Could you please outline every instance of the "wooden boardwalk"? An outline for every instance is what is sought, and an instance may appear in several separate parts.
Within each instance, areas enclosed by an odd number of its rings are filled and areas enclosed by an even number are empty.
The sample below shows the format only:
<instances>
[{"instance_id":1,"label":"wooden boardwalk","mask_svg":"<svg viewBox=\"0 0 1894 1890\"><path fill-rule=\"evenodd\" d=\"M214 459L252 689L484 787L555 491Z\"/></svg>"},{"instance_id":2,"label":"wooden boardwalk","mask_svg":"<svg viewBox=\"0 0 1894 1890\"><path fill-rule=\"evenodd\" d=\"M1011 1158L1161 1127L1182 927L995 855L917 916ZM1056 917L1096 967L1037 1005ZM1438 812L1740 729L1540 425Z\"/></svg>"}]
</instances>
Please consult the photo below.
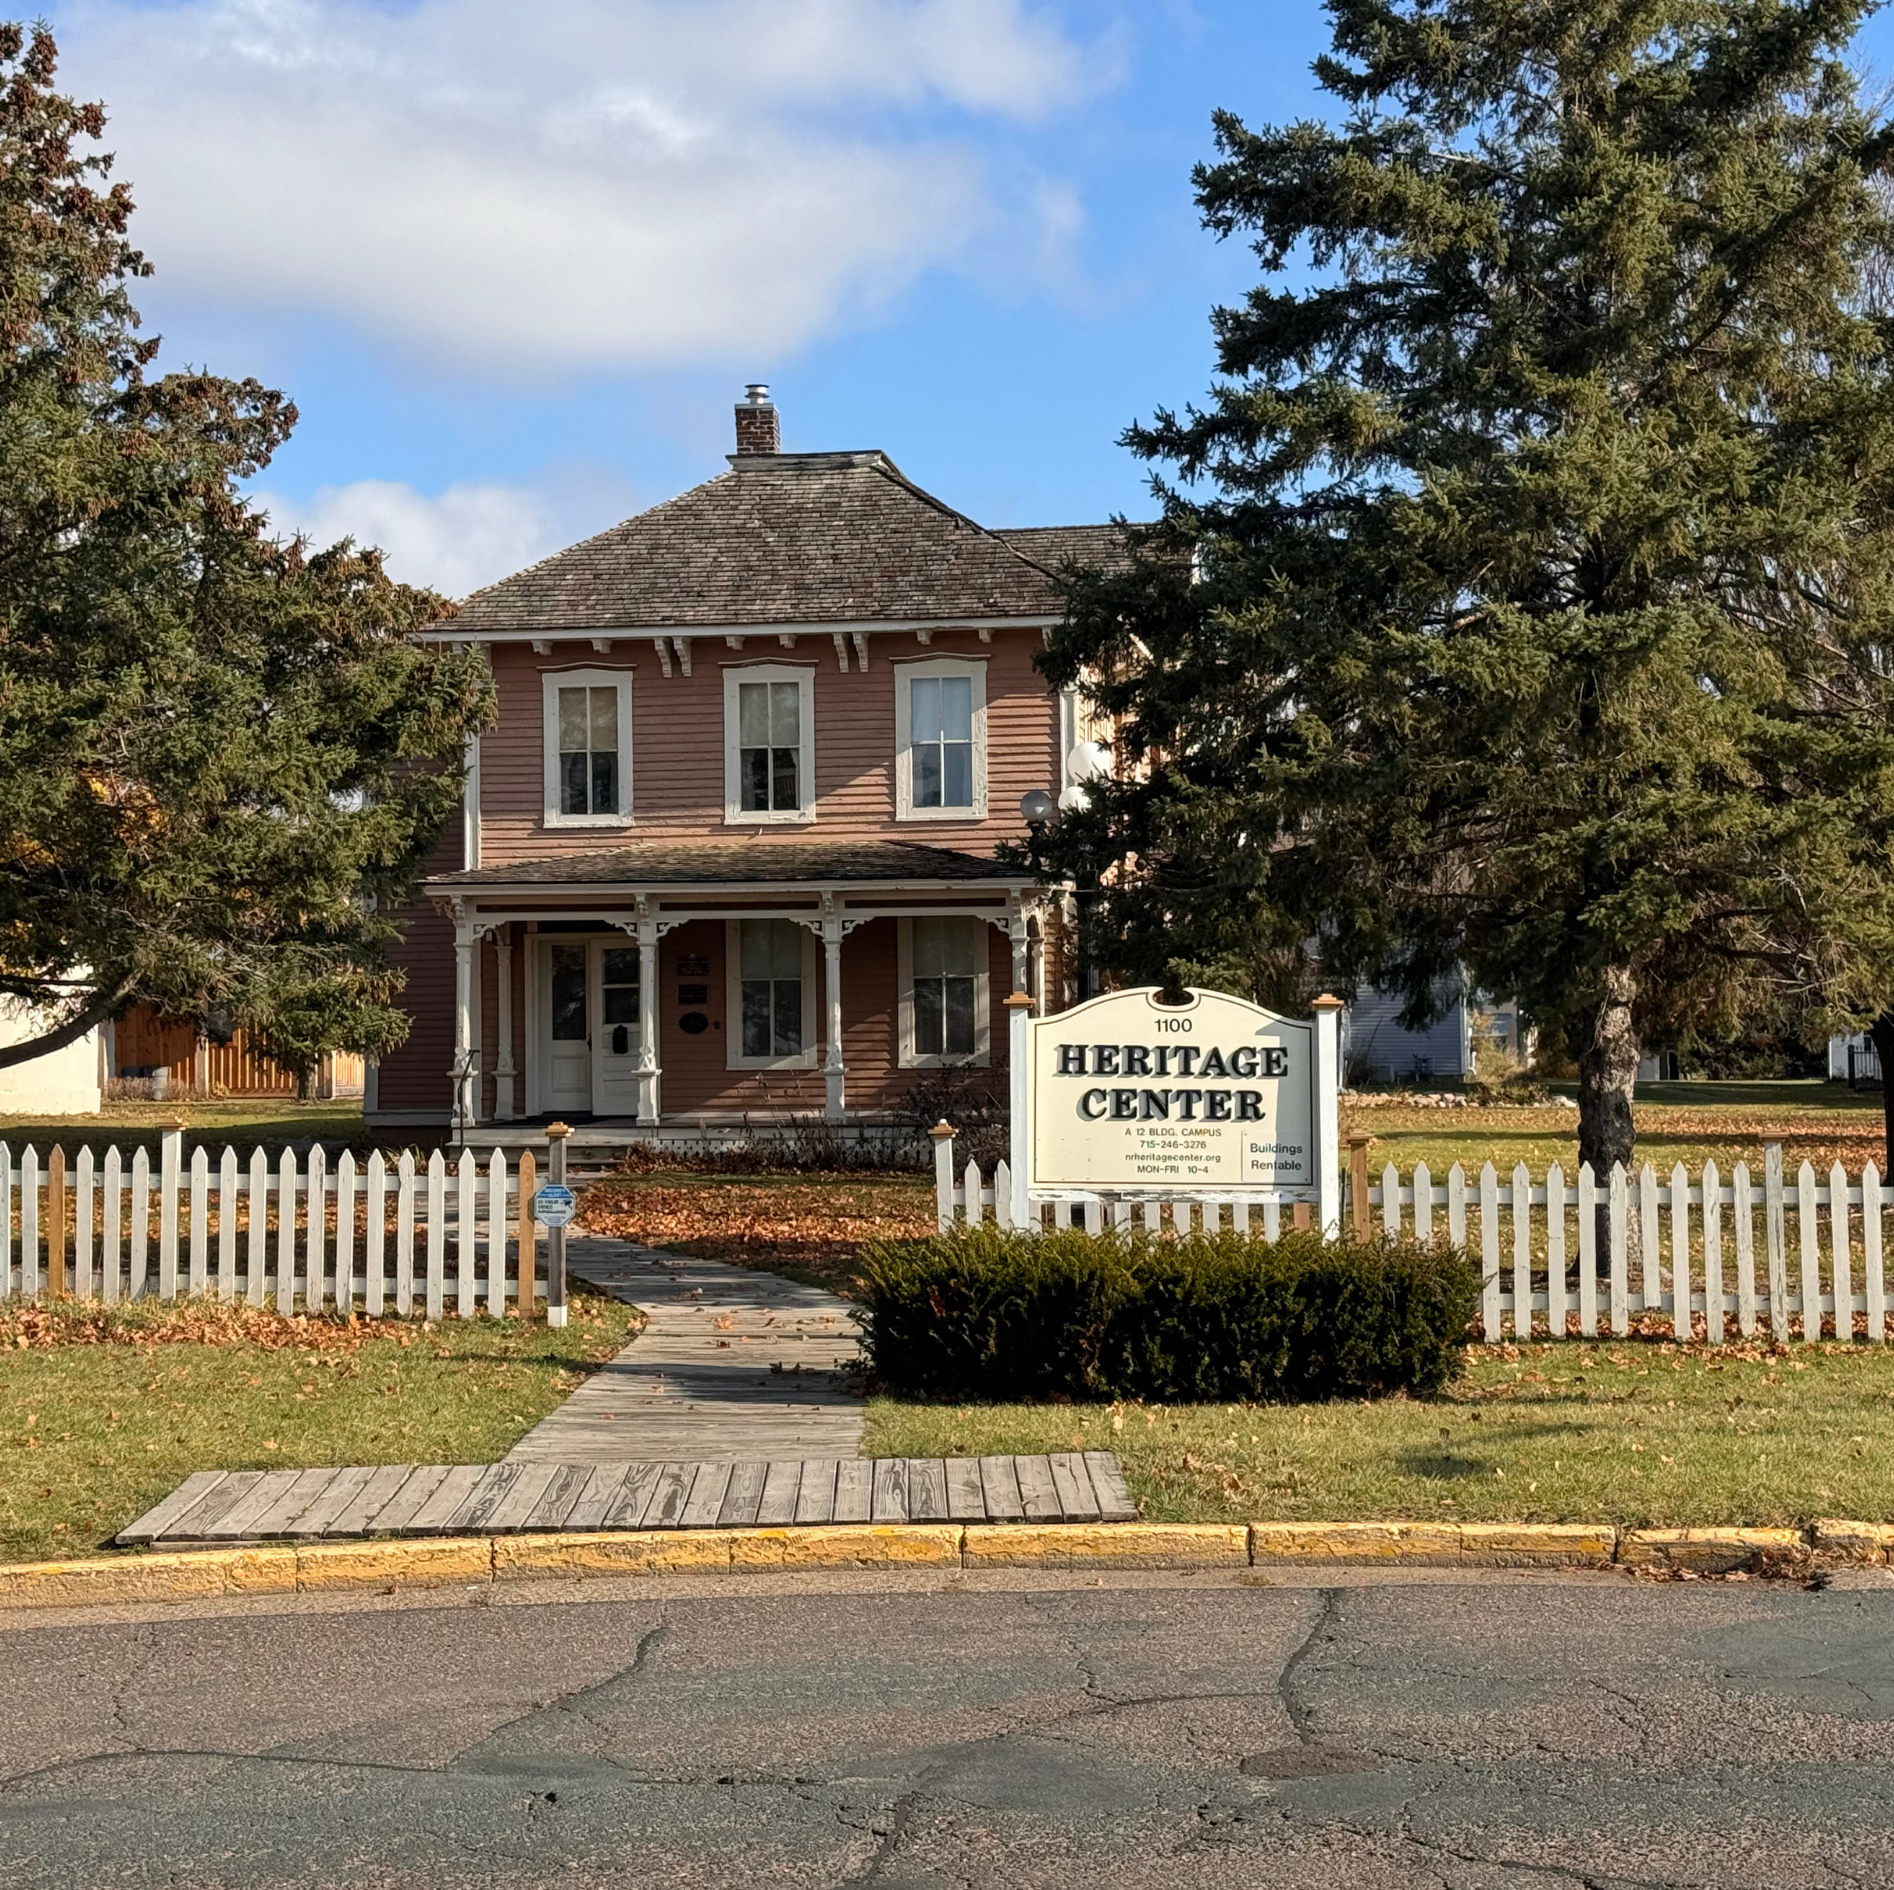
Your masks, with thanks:
<instances>
[{"instance_id":1,"label":"wooden boardwalk","mask_svg":"<svg viewBox=\"0 0 1894 1890\"><path fill-rule=\"evenodd\" d=\"M272 1540L303 1541L377 1537L922 1521L1112 1522L1133 1520L1138 1513L1111 1452L940 1459L821 1458L744 1461L507 1461L494 1465L409 1465L197 1473L116 1537L120 1544L170 1546Z\"/></svg>"},{"instance_id":2,"label":"wooden boardwalk","mask_svg":"<svg viewBox=\"0 0 1894 1890\"><path fill-rule=\"evenodd\" d=\"M847 1305L832 1294L773 1273L647 1248L632 1242L589 1237L571 1241L568 1263L571 1274L645 1310L649 1322L641 1333L513 1448L508 1460L549 1464L623 1464L627 1459L730 1462L854 1456L862 1436L862 1404L844 1371L858 1356L857 1332Z\"/></svg>"}]
</instances>

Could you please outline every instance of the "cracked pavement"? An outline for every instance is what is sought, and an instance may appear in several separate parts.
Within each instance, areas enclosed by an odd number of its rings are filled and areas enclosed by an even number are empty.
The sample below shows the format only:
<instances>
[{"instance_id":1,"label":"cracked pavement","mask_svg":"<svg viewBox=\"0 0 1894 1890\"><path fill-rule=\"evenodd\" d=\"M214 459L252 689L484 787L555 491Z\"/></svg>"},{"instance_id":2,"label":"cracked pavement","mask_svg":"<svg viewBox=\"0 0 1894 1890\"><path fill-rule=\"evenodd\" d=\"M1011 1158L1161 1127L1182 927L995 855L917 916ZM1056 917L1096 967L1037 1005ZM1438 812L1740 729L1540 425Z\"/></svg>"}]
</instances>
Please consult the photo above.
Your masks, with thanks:
<instances>
[{"instance_id":1,"label":"cracked pavement","mask_svg":"<svg viewBox=\"0 0 1894 1890\"><path fill-rule=\"evenodd\" d=\"M892 1890L985 1886L1451 1886L1453 1890L1609 1890L1650 1885L1772 1889L1894 1883L1894 1584L1655 1584L1575 1577L1395 1578L1337 1569L1312 1578L1009 1575L646 1580L356 1601L324 1597L0 1619L0 1884L57 1890L119 1886L573 1886L876 1885Z\"/></svg>"}]
</instances>

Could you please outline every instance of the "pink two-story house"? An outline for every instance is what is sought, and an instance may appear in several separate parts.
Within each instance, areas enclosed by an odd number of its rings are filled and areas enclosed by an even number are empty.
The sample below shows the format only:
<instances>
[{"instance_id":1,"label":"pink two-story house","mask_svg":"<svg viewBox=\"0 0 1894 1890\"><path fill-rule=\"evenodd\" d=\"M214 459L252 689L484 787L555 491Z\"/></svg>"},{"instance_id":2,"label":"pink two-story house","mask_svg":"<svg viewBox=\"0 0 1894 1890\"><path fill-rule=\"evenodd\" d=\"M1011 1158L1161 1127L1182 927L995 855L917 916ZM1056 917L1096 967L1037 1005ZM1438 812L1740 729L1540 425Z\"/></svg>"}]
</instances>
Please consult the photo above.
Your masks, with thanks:
<instances>
[{"instance_id":1,"label":"pink two-story house","mask_svg":"<svg viewBox=\"0 0 1894 1890\"><path fill-rule=\"evenodd\" d=\"M730 471L471 597L441 634L486 651L498 696L498 723L469 758L463 828L428 879L404 948L413 1032L369 1077L370 1122L456 1129L563 1117L685 1131L790 1114L872 1122L924 1073L946 1066L1004 1066L1004 997L1017 990L1054 1009L1072 995L1067 902L992 856L1001 841L1024 837L1023 796L1067 791L1079 708L1049 689L1033 660L1062 611L1055 571L1111 554L1111 527L988 531L913 484L879 451L782 453L776 410L759 386L738 407Z\"/></svg>"}]
</instances>

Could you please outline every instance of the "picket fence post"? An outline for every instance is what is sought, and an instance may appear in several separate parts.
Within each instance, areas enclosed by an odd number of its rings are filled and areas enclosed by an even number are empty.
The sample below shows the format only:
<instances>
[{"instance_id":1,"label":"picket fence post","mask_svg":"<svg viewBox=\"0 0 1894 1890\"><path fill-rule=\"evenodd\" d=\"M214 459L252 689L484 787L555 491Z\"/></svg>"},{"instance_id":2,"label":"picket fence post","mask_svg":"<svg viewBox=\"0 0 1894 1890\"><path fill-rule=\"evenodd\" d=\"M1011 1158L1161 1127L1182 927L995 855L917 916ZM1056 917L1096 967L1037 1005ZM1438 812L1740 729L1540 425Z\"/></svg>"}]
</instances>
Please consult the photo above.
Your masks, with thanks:
<instances>
[{"instance_id":1,"label":"picket fence post","mask_svg":"<svg viewBox=\"0 0 1894 1890\"><path fill-rule=\"evenodd\" d=\"M296 1237L297 1167L293 1152L285 1148L279 1161L277 1211L278 1215L276 1298L277 1311L286 1317L294 1311L296 1280Z\"/></svg>"},{"instance_id":2,"label":"picket fence post","mask_svg":"<svg viewBox=\"0 0 1894 1890\"><path fill-rule=\"evenodd\" d=\"M397 1315L406 1317L412 1314L414 1283L414 1230L416 1183L416 1166L412 1149L403 1151L397 1164L396 1209L396 1255L395 1300Z\"/></svg>"},{"instance_id":3,"label":"picket fence post","mask_svg":"<svg viewBox=\"0 0 1894 1890\"><path fill-rule=\"evenodd\" d=\"M176 1300L178 1285L178 1196L182 1164L182 1119L174 1117L161 1123L159 1169L159 1299L167 1303Z\"/></svg>"},{"instance_id":4,"label":"picket fence post","mask_svg":"<svg viewBox=\"0 0 1894 1890\"><path fill-rule=\"evenodd\" d=\"M1830 1215L1832 1268L1835 1300L1834 1333L1837 1341L1850 1344L1854 1337L1852 1276L1847 1176L1838 1159L1830 1170Z\"/></svg>"},{"instance_id":5,"label":"picket fence post","mask_svg":"<svg viewBox=\"0 0 1894 1890\"><path fill-rule=\"evenodd\" d=\"M1564 1173L1561 1165L1554 1163L1548 1168L1546 1186L1547 1232L1548 1335L1556 1339L1566 1338L1569 1300L1566 1266L1565 1211L1566 1207Z\"/></svg>"},{"instance_id":6,"label":"picket fence post","mask_svg":"<svg viewBox=\"0 0 1894 1890\"><path fill-rule=\"evenodd\" d=\"M1724 1339L1724 1290L1722 1260L1722 1213L1720 1172L1713 1158L1706 1161L1702 1179L1706 1330L1708 1343L1720 1345Z\"/></svg>"},{"instance_id":7,"label":"picket fence post","mask_svg":"<svg viewBox=\"0 0 1894 1890\"><path fill-rule=\"evenodd\" d=\"M954 1224L953 1129L943 1119L929 1131L934 1147L934 1170L936 1190L937 1232L949 1232Z\"/></svg>"},{"instance_id":8,"label":"picket fence post","mask_svg":"<svg viewBox=\"0 0 1894 1890\"><path fill-rule=\"evenodd\" d=\"M1614 1336L1625 1337L1629 1332L1628 1241L1629 1215L1629 1194L1628 1181L1622 1162L1613 1162L1609 1181L1608 1223L1610 1278L1610 1308L1611 1328Z\"/></svg>"},{"instance_id":9,"label":"picket fence post","mask_svg":"<svg viewBox=\"0 0 1894 1890\"><path fill-rule=\"evenodd\" d=\"M91 1299L95 1293L93 1215L96 1189L94 1153L88 1144L80 1150L75 1167L74 1257L76 1291L81 1298ZM5 1294L4 1266L0 1264L0 1298Z\"/></svg>"},{"instance_id":10,"label":"picket fence post","mask_svg":"<svg viewBox=\"0 0 1894 1890\"><path fill-rule=\"evenodd\" d=\"M150 1163L148 1150L141 1146L134 1152L131 1171L130 1248L128 1298L134 1302L144 1297L147 1285L150 1206Z\"/></svg>"},{"instance_id":11,"label":"picket fence post","mask_svg":"<svg viewBox=\"0 0 1894 1890\"><path fill-rule=\"evenodd\" d=\"M365 1169L364 1253L364 1313L371 1318L381 1318L385 1305L385 1244L387 1204L386 1165L382 1152L378 1148L371 1151Z\"/></svg>"},{"instance_id":12,"label":"picket fence post","mask_svg":"<svg viewBox=\"0 0 1894 1890\"><path fill-rule=\"evenodd\" d=\"M220 1157L218 1191L218 1298L226 1303L236 1299L237 1259L240 1212L238 1163L235 1148L227 1144Z\"/></svg>"},{"instance_id":13,"label":"picket fence post","mask_svg":"<svg viewBox=\"0 0 1894 1890\"><path fill-rule=\"evenodd\" d=\"M21 1245L21 1291L24 1298L37 1298L40 1292L39 1253L39 1162L37 1152L30 1144L23 1153L19 1170Z\"/></svg>"},{"instance_id":14,"label":"picket fence post","mask_svg":"<svg viewBox=\"0 0 1894 1890\"><path fill-rule=\"evenodd\" d=\"M487 1181L487 1253L488 1315L495 1319L503 1319L506 1310L507 1200L507 1160L503 1150L496 1148L490 1152Z\"/></svg>"},{"instance_id":15,"label":"picket fence post","mask_svg":"<svg viewBox=\"0 0 1894 1890\"><path fill-rule=\"evenodd\" d=\"M475 1269L477 1264L477 1200L478 1166L471 1147L463 1146L456 1173L456 1312L461 1318L471 1318L477 1310Z\"/></svg>"},{"instance_id":16,"label":"picket fence post","mask_svg":"<svg viewBox=\"0 0 1894 1890\"><path fill-rule=\"evenodd\" d=\"M1822 1334L1822 1315L1820 1299L1819 1242L1817 1219L1817 1184L1812 1164L1805 1159L1798 1168L1797 1195L1800 1265L1801 1337L1804 1341L1818 1340Z\"/></svg>"},{"instance_id":17,"label":"picket fence post","mask_svg":"<svg viewBox=\"0 0 1894 1890\"><path fill-rule=\"evenodd\" d=\"M1582 1338L1593 1339L1597 1336L1599 1259L1597 1247L1598 1215L1598 1196L1596 1176L1590 1162L1581 1163L1578 1179L1579 1287L1580 1329Z\"/></svg>"},{"instance_id":18,"label":"picket fence post","mask_svg":"<svg viewBox=\"0 0 1894 1890\"><path fill-rule=\"evenodd\" d=\"M530 1149L523 1151L519 1161L517 1181L517 1315L523 1319L532 1319L537 1295L537 1227L534 1203L537 1187L537 1166L535 1153Z\"/></svg>"},{"instance_id":19,"label":"picket fence post","mask_svg":"<svg viewBox=\"0 0 1894 1890\"><path fill-rule=\"evenodd\" d=\"M189 1202L190 1224L187 1290L192 1297L205 1297L208 1288L209 1194L209 1163L207 1150L201 1143L193 1153L190 1166L190 1191Z\"/></svg>"},{"instance_id":20,"label":"picket fence post","mask_svg":"<svg viewBox=\"0 0 1894 1890\"><path fill-rule=\"evenodd\" d=\"M12 1258L13 1194L14 1169L10 1148L0 1140L0 1301L8 1298L12 1292L13 1262ZM23 1279L20 1293L24 1296Z\"/></svg>"},{"instance_id":21,"label":"picket fence post","mask_svg":"<svg viewBox=\"0 0 1894 1890\"><path fill-rule=\"evenodd\" d=\"M325 1154L319 1144L311 1148L307 1166L305 1234L305 1309L312 1314L320 1313L327 1297L326 1280L327 1171Z\"/></svg>"},{"instance_id":22,"label":"picket fence post","mask_svg":"<svg viewBox=\"0 0 1894 1890\"><path fill-rule=\"evenodd\" d=\"M1512 1186L1514 1336L1521 1343L1529 1341L1532 1335L1531 1236L1532 1183L1529 1171L1524 1162L1515 1165Z\"/></svg>"},{"instance_id":23,"label":"picket fence post","mask_svg":"<svg viewBox=\"0 0 1894 1890\"><path fill-rule=\"evenodd\" d=\"M1685 1167L1679 1162L1674 1164L1671 1180L1673 1334L1680 1341L1688 1341L1692 1334L1690 1276L1690 1251L1689 1180Z\"/></svg>"},{"instance_id":24,"label":"picket fence post","mask_svg":"<svg viewBox=\"0 0 1894 1890\"><path fill-rule=\"evenodd\" d=\"M425 1319L437 1322L443 1315L445 1279L445 1159L438 1147L430 1156L427 1167L426 1201L427 1229L425 1301Z\"/></svg>"},{"instance_id":25,"label":"picket fence post","mask_svg":"<svg viewBox=\"0 0 1894 1890\"><path fill-rule=\"evenodd\" d=\"M1862 1175L1865 1294L1867 1319L1867 1337L1870 1344L1885 1343L1886 1298L1883 1268L1882 1225L1883 1200L1880 1177L1875 1164L1870 1160L1865 1164Z\"/></svg>"},{"instance_id":26,"label":"picket fence post","mask_svg":"<svg viewBox=\"0 0 1894 1890\"><path fill-rule=\"evenodd\" d=\"M351 1314L355 1303L354 1266L354 1209L357 1181L357 1167L352 1151L345 1149L338 1160L336 1170L336 1221L334 1302L338 1313Z\"/></svg>"},{"instance_id":27,"label":"picket fence post","mask_svg":"<svg viewBox=\"0 0 1894 1890\"><path fill-rule=\"evenodd\" d=\"M101 1269L101 1299L106 1306L116 1304L120 1297L122 1240L123 1184L122 1156L115 1145L108 1148L103 1165L102 1231L100 1261Z\"/></svg>"},{"instance_id":28,"label":"picket fence post","mask_svg":"<svg viewBox=\"0 0 1894 1890\"><path fill-rule=\"evenodd\" d=\"M1778 1341L1787 1341L1789 1328L1782 1150L1779 1143L1765 1146L1764 1206L1768 1277L1768 1299L1772 1334Z\"/></svg>"}]
</instances>

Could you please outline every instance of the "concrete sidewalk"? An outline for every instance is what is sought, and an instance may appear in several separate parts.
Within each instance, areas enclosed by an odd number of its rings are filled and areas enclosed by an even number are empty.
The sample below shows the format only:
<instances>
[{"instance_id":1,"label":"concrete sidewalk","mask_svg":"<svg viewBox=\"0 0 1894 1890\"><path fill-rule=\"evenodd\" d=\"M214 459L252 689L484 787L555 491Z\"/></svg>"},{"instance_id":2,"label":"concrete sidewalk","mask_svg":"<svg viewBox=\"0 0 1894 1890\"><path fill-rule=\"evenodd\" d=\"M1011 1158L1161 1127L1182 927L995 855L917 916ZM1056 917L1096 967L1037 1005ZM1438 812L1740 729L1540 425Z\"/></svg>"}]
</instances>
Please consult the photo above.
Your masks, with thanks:
<instances>
[{"instance_id":1,"label":"concrete sidewalk","mask_svg":"<svg viewBox=\"0 0 1894 1890\"><path fill-rule=\"evenodd\" d=\"M568 1244L568 1273L646 1311L650 1321L643 1332L516 1445L506 1460L570 1464L612 1461L744 1461L856 1456L862 1435L862 1405L841 1369L859 1357L856 1329L846 1301L773 1273L660 1251L622 1240L583 1237Z\"/></svg>"}]
</instances>

